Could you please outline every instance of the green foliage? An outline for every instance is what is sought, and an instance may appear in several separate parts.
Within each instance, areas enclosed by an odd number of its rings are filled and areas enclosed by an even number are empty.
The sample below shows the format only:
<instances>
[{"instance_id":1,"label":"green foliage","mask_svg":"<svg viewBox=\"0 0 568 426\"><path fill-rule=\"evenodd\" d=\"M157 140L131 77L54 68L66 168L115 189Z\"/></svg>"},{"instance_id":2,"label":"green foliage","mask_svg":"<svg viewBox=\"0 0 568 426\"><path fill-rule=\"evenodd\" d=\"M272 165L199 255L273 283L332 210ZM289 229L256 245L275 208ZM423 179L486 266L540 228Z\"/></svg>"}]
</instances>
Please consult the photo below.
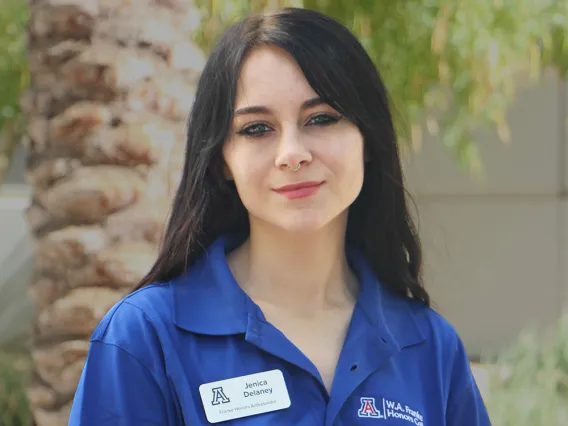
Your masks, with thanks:
<instances>
[{"instance_id":1,"label":"green foliage","mask_svg":"<svg viewBox=\"0 0 568 426\"><path fill-rule=\"evenodd\" d=\"M198 31L198 40L206 51L210 49L217 36L228 24L251 12L259 11L270 6L302 5L307 8L319 10L340 20L358 36L379 68L388 87L396 110L400 116L397 125L402 139L415 144L420 142L422 123L433 133L440 132L445 145L454 151L462 164L474 168L479 166L477 147L472 141L473 132L486 124L496 128L501 138L506 141L509 137L506 116L507 110L513 99L519 77L529 71L536 79L544 66L555 66L563 77L568 73L568 1L564 0L319 0L219 0L196 0L203 13L202 27Z\"/></svg>"},{"instance_id":2,"label":"green foliage","mask_svg":"<svg viewBox=\"0 0 568 426\"><path fill-rule=\"evenodd\" d=\"M25 392L25 388L30 368L30 362L27 356L20 353L16 353L0 351L0 425L5 426L27 426L31 424L32 418Z\"/></svg>"},{"instance_id":3,"label":"green foliage","mask_svg":"<svg viewBox=\"0 0 568 426\"><path fill-rule=\"evenodd\" d=\"M518 342L501 355L496 365L491 371L488 391L485 398L493 426L523 426L568 425L568 313L562 317L557 326L549 335L539 337L536 332L524 332Z\"/></svg>"},{"instance_id":4,"label":"green foliage","mask_svg":"<svg viewBox=\"0 0 568 426\"><path fill-rule=\"evenodd\" d=\"M19 99L28 82L28 78L26 54L25 31L28 11L26 2L22 0L7 0L2 2L0 12L0 131L10 123L9 127L13 129L14 121L19 119Z\"/></svg>"}]
</instances>

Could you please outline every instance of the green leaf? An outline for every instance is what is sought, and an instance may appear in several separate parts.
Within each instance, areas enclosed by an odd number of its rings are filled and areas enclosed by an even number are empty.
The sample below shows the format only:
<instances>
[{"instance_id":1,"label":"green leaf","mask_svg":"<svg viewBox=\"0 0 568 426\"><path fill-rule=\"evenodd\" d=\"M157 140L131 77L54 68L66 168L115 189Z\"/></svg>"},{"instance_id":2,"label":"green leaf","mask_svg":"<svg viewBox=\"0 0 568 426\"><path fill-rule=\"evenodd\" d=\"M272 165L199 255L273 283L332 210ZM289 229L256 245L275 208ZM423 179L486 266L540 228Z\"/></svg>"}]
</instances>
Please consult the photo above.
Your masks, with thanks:
<instances>
[{"instance_id":1,"label":"green leaf","mask_svg":"<svg viewBox=\"0 0 568 426\"><path fill-rule=\"evenodd\" d=\"M20 114L19 101L21 95L27 86L28 80L25 35L25 31L28 14L27 3L23 0L5 0L0 9L0 52L3 52L0 56L0 130L2 130L5 124L9 121L18 119Z\"/></svg>"},{"instance_id":2,"label":"green leaf","mask_svg":"<svg viewBox=\"0 0 568 426\"><path fill-rule=\"evenodd\" d=\"M564 314L553 329L544 335L536 330L525 330L517 341L505 351L498 355L496 363L491 361L489 369L489 385L485 399L492 423L497 426L526 426L556 424L568 424L568 314Z\"/></svg>"},{"instance_id":3,"label":"green leaf","mask_svg":"<svg viewBox=\"0 0 568 426\"><path fill-rule=\"evenodd\" d=\"M411 144L411 126L421 126L426 116L431 115L438 117L442 143L454 152L459 162L470 170L478 170L480 161L477 147L472 138L473 132L480 127L492 126L498 128L498 134L506 140L506 112L514 100L516 86L513 78L523 73L530 73L536 80L544 66L556 67L562 76L568 75L568 0L395 0L383 1L371 0L303 0L303 7L318 10L339 20L352 30L361 41L378 67L390 92L393 103L400 116L396 126L403 141ZM224 5L211 10L209 0L196 0L206 16L198 32L200 45L208 52L218 36L231 22L254 10L261 9L274 2L268 0L247 1L237 0L218 1ZM280 6L297 5L298 1L279 0ZM239 4L239 13L226 13L235 4Z\"/></svg>"}]
</instances>

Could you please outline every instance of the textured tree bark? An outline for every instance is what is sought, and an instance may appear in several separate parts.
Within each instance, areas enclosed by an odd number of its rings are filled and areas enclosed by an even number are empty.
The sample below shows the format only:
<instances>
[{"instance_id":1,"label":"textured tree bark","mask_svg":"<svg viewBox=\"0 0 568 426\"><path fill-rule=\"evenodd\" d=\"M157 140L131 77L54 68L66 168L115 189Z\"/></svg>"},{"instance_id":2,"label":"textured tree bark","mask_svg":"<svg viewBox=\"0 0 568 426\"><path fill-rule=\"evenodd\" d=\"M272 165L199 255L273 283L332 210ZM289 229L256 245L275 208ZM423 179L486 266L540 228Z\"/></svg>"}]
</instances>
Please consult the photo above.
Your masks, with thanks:
<instances>
[{"instance_id":1,"label":"textured tree bark","mask_svg":"<svg viewBox=\"0 0 568 426\"><path fill-rule=\"evenodd\" d=\"M190 37L200 18L192 0L31 0L28 41L31 86L21 101L27 123L29 161L27 175L33 190L33 200L27 212L27 219L35 240L35 276L29 289L36 308L32 354L35 372L28 394L37 426L64 426L89 346L88 339L99 320L146 272L154 259L183 161L185 124L204 57Z\"/></svg>"}]
</instances>

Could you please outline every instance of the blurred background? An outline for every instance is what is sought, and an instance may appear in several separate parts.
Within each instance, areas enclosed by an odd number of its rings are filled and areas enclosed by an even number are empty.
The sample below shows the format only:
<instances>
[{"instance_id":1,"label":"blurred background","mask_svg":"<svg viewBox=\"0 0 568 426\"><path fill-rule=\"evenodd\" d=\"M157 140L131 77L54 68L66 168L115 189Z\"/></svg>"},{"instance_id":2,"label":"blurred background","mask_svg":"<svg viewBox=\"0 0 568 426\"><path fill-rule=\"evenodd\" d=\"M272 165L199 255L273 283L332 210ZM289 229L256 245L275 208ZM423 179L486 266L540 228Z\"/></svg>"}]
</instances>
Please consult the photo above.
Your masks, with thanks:
<instances>
[{"instance_id":1,"label":"blurred background","mask_svg":"<svg viewBox=\"0 0 568 426\"><path fill-rule=\"evenodd\" d=\"M182 164L185 122L199 73L215 40L227 25L246 14L290 5L316 9L337 18L356 33L375 61L390 91L396 115L408 188L413 198L424 247L426 283L437 309L454 325L464 341L495 426L568 425L568 295L568 0L303 0L29 0L0 0L0 333L0 425L64 426L88 348L88 337L102 315L142 277L153 260Z\"/></svg>"}]
</instances>

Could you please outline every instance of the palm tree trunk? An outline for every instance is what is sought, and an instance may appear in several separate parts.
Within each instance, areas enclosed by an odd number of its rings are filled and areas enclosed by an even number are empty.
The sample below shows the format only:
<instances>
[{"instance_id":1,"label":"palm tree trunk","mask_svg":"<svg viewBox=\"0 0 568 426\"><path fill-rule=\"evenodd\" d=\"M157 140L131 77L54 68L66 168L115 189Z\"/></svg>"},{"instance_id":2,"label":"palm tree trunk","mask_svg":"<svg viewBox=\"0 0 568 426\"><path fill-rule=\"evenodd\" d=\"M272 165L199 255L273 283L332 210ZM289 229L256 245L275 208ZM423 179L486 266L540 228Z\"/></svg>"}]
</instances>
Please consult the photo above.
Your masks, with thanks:
<instances>
[{"instance_id":1,"label":"palm tree trunk","mask_svg":"<svg viewBox=\"0 0 568 426\"><path fill-rule=\"evenodd\" d=\"M199 17L191 0L32 0L28 34L31 87L21 100L28 127L28 180L33 188L33 200L27 212L28 222L35 240L35 271L30 290L36 309L32 355L35 372L28 394L37 426L66 426L70 406L89 346L88 339L94 327L109 308L133 286L149 268L154 257L182 165L185 122L192 100L192 94L205 57L190 39Z\"/></svg>"}]
</instances>

